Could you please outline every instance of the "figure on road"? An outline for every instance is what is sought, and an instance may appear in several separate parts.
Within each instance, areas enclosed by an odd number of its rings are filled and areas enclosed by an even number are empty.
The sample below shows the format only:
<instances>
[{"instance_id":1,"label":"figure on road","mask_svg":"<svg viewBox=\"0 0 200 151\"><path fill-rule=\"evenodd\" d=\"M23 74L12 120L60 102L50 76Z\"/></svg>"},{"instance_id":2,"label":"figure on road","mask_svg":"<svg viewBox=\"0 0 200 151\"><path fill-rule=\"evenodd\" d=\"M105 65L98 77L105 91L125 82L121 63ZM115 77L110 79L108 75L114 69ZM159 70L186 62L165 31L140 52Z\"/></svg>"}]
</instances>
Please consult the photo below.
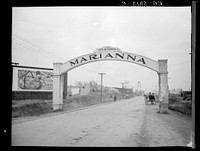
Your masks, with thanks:
<instances>
[{"instance_id":1,"label":"figure on road","mask_svg":"<svg viewBox=\"0 0 200 151\"><path fill-rule=\"evenodd\" d=\"M155 96L153 92L152 95L153 102L155 105Z\"/></svg>"},{"instance_id":2,"label":"figure on road","mask_svg":"<svg viewBox=\"0 0 200 151\"><path fill-rule=\"evenodd\" d=\"M155 100L154 93L151 94L151 91L149 94L149 100L152 105L155 104Z\"/></svg>"},{"instance_id":3,"label":"figure on road","mask_svg":"<svg viewBox=\"0 0 200 151\"><path fill-rule=\"evenodd\" d=\"M115 94L114 99L115 102L117 98Z\"/></svg>"}]
</instances>

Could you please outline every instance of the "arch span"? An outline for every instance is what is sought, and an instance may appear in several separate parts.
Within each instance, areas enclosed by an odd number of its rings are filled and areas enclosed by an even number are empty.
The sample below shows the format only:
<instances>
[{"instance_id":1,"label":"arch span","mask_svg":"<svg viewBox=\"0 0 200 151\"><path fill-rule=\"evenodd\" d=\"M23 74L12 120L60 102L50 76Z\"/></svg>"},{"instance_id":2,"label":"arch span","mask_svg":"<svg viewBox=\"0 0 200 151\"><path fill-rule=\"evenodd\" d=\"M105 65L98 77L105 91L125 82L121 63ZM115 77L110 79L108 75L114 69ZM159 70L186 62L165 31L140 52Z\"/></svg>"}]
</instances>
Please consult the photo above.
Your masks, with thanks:
<instances>
[{"instance_id":1,"label":"arch span","mask_svg":"<svg viewBox=\"0 0 200 151\"><path fill-rule=\"evenodd\" d=\"M70 60L64 63L53 63L54 72L53 79L53 109L55 110L62 109L63 103L63 89L64 91L64 96L67 96L67 83L68 71L85 64L100 61L108 61L106 60L115 61L123 61L137 64L143 66L152 70L158 73L159 101L160 103L159 108L159 112L162 113L166 113L168 109L168 79L167 74L168 76L167 65L167 59L163 60L160 60L156 61L147 57L127 52L122 52L119 48L113 47L104 47L98 49L92 53L86 54Z\"/></svg>"},{"instance_id":2,"label":"arch span","mask_svg":"<svg viewBox=\"0 0 200 151\"><path fill-rule=\"evenodd\" d=\"M106 60L115 61L123 61L137 64L148 68L156 72L159 72L159 63L156 61L147 57L131 53L127 52L114 51L110 50L108 51L101 51L88 54L77 57L66 62L61 65L60 70L60 74L64 74L64 73L82 65L89 63L100 61L108 61Z\"/></svg>"}]
</instances>

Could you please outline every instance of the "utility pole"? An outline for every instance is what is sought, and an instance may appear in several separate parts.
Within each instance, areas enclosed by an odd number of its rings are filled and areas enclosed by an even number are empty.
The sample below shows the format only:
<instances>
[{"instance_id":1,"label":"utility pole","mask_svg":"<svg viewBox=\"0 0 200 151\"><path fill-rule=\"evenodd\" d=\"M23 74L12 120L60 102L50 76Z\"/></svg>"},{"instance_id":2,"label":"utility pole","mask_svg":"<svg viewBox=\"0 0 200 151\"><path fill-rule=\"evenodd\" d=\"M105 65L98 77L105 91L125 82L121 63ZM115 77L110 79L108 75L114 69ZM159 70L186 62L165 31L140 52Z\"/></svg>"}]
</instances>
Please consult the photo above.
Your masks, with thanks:
<instances>
[{"instance_id":1,"label":"utility pole","mask_svg":"<svg viewBox=\"0 0 200 151\"><path fill-rule=\"evenodd\" d=\"M103 99L102 97L102 93L103 81L103 75L106 73L99 73L100 76L101 74L101 103Z\"/></svg>"},{"instance_id":2,"label":"utility pole","mask_svg":"<svg viewBox=\"0 0 200 151\"><path fill-rule=\"evenodd\" d=\"M129 81L125 81L125 84L127 84L125 87L125 92L128 88L128 86L127 86L129 83Z\"/></svg>"},{"instance_id":3,"label":"utility pole","mask_svg":"<svg viewBox=\"0 0 200 151\"><path fill-rule=\"evenodd\" d=\"M120 83L122 84L122 88L124 88L124 84L126 83Z\"/></svg>"},{"instance_id":4,"label":"utility pole","mask_svg":"<svg viewBox=\"0 0 200 151\"><path fill-rule=\"evenodd\" d=\"M125 81L125 84L129 84L129 81ZM126 88L127 88L127 87L126 86Z\"/></svg>"},{"instance_id":5,"label":"utility pole","mask_svg":"<svg viewBox=\"0 0 200 151\"><path fill-rule=\"evenodd\" d=\"M124 88L124 84L126 83L121 83L122 85L122 92L123 94L121 95L124 95L124 90L125 92Z\"/></svg>"},{"instance_id":6,"label":"utility pole","mask_svg":"<svg viewBox=\"0 0 200 151\"><path fill-rule=\"evenodd\" d=\"M141 82L139 80L138 83L137 90L140 95L141 92Z\"/></svg>"}]
</instances>

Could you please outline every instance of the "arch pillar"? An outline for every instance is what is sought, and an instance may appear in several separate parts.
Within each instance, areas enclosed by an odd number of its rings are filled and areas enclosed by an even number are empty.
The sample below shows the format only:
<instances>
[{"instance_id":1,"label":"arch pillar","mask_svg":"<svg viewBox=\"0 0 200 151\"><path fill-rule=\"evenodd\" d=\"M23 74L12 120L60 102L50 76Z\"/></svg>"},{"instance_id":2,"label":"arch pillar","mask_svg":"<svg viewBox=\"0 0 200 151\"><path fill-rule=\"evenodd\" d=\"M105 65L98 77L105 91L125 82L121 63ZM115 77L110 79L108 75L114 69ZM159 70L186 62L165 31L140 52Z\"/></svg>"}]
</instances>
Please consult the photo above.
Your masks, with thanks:
<instances>
[{"instance_id":1,"label":"arch pillar","mask_svg":"<svg viewBox=\"0 0 200 151\"><path fill-rule=\"evenodd\" d=\"M60 66L63 64L61 63L53 63L53 74L54 72L53 77L53 108L54 112L56 110L62 109L63 107L63 91L64 79L64 75L61 75L60 72Z\"/></svg>"},{"instance_id":2,"label":"arch pillar","mask_svg":"<svg viewBox=\"0 0 200 151\"><path fill-rule=\"evenodd\" d=\"M159 88L159 109L158 113L168 113L168 96L169 92L168 87L168 75L167 62L168 60L166 59L164 60L158 60L159 66L158 78Z\"/></svg>"},{"instance_id":3,"label":"arch pillar","mask_svg":"<svg viewBox=\"0 0 200 151\"><path fill-rule=\"evenodd\" d=\"M68 92L67 94L68 89L67 84L68 86L68 72L67 72L65 73L64 74L64 81L63 94L63 99L67 99L67 98Z\"/></svg>"}]
</instances>

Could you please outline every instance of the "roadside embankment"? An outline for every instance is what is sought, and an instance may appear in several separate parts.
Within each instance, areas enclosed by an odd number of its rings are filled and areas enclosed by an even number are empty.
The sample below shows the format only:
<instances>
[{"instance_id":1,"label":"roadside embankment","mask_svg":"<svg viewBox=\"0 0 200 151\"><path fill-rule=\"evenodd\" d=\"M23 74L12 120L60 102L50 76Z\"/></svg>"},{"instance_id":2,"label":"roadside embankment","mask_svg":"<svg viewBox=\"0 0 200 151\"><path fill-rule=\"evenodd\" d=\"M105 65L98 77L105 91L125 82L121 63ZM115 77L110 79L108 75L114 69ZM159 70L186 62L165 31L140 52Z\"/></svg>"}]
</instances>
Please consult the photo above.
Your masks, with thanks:
<instances>
[{"instance_id":1,"label":"roadside embankment","mask_svg":"<svg viewBox=\"0 0 200 151\"><path fill-rule=\"evenodd\" d=\"M12 104L12 118L15 118L29 116L39 116L39 115L53 112L52 104L52 100L20 100L14 101L13 99ZM73 110L74 109L81 108L97 104L99 104L113 101L113 98L111 98L111 94L109 93L104 93L101 102L101 94L97 92L95 93L96 92L86 95L79 95L68 97L68 98L63 100L63 109L59 111ZM116 94L115 95L117 96L117 100L123 99L122 95Z\"/></svg>"},{"instance_id":2,"label":"roadside embankment","mask_svg":"<svg viewBox=\"0 0 200 151\"><path fill-rule=\"evenodd\" d=\"M170 94L169 97L169 106L168 108L172 110L180 112L187 115L191 115L192 111L192 104L191 99L187 100L188 99L184 100L182 99L184 98L175 94Z\"/></svg>"},{"instance_id":3,"label":"roadside embankment","mask_svg":"<svg viewBox=\"0 0 200 151\"><path fill-rule=\"evenodd\" d=\"M49 113L53 111L52 106L52 100L19 100L21 101L17 100L19 101L12 101L12 118L22 117L27 116L37 116L42 114Z\"/></svg>"}]
</instances>

